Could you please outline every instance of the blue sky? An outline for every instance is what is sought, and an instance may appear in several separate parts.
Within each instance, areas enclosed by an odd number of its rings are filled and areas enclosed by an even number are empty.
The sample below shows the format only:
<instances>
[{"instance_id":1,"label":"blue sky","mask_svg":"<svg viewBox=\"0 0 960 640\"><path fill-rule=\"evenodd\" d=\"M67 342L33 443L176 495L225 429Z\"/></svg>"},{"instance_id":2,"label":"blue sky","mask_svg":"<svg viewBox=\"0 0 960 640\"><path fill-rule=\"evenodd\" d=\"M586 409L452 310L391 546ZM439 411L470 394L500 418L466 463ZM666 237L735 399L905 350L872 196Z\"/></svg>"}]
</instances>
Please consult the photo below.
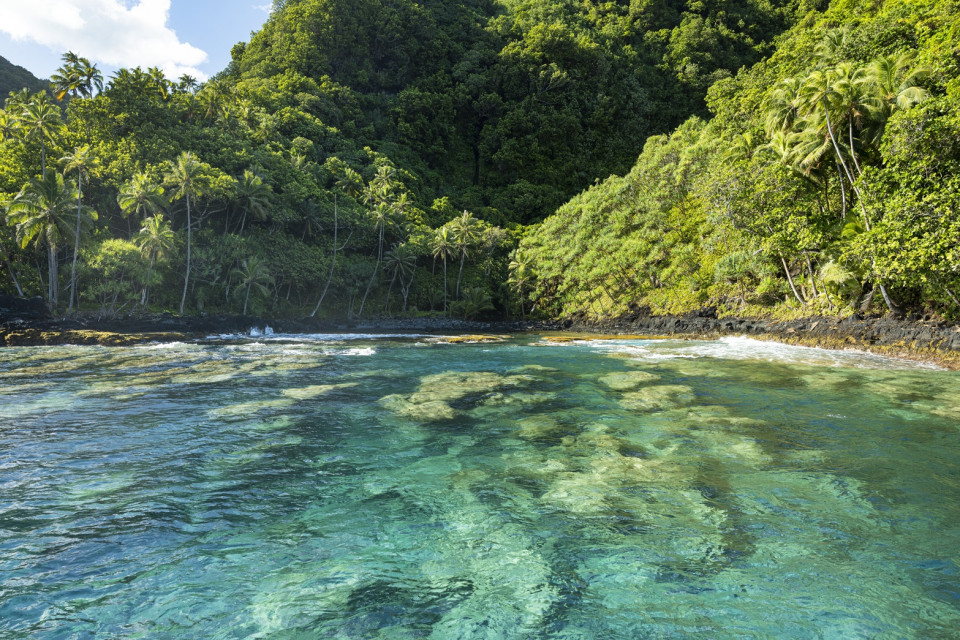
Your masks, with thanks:
<instances>
[{"instance_id":1,"label":"blue sky","mask_svg":"<svg viewBox=\"0 0 960 640\"><path fill-rule=\"evenodd\" d=\"M92 60L107 77L120 67L160 67L173 80L185 72L204 80L223 69L229 61L230 48L237 42L249 40L251 31L257 31L269 15L270 0L1 0L0 5L0 55L42 78L48 78L61 65L61 55L69 50Z\"/></svg>"}]
</instances>

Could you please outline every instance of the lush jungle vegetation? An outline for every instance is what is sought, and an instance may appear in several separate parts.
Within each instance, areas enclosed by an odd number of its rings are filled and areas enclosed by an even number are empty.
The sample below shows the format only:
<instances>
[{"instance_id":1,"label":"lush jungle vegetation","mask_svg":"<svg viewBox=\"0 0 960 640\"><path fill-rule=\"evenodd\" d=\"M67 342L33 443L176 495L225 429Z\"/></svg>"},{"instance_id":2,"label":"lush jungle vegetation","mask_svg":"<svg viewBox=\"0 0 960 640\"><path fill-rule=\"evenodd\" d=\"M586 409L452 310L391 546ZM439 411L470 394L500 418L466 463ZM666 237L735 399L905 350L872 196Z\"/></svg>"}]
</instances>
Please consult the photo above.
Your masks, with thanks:
<instances>
[{"instance_id":1,"label":"lush jungle vegetation","mask_svg":"<svg viewBox=\"0 0 960 640\"><path fill-rule=\"evenodd\" d=\"M960 306L957 203L959 18L956 3L941 1L712 0L607 2L524 0L415 1L276 0L270 19L248 42L234 46L230 66L208 82L167 78L157 69L123 69L107 79L81 54L67 53L48 91L14 90L0 111L1 289L19 295L43 295L57 312L160 310L179 312L351 316L403 313L614 314L639 304L674 313L709 304L735 312L848 310L857 306L956 313Z\"/></svg>"},{"instance_id":2,"label":"lush jungle vegetation","mask_svg":"<svg viewBox=\"0 0 960 640\"><path fill-rule=\"evenodd\" d=\"M857 310L928 312L955 318L960 311L960 17L958 3L928 0L888 2L844 0L809 15L777 42L777 51L765 61L713 85L707 93L711 119L693 117L669 134L649 138L630 173L612 177L578 195L523 238L513 273L523 275L529 302L549 313L603 315L624 312L632 305L646 305L657 311L679 312L711 304L729 313L848 313Z\"/></svg>"}]
</instances>

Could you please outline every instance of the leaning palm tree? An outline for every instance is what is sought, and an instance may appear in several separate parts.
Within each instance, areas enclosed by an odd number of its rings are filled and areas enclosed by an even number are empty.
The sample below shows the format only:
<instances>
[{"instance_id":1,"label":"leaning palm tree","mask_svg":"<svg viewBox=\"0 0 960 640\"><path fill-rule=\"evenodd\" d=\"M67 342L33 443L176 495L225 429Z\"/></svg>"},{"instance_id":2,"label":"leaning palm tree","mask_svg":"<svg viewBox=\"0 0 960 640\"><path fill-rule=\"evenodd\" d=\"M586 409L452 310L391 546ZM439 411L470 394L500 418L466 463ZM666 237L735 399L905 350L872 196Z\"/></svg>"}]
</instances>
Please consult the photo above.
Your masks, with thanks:
<instances>
[{"instance_id":1,"label":"leaning palm tree","mask_svg":"<svg viewBox=\"0 0 960 640\"><path fill-rule=\"evenodd\" d=\"M383 246L386 226L392 222L394 211L393 203L387 200L377 202L372 211L372 217L375 223L375 230L378 236L378 246L377 259L372 273L363 297L361 303L358 315L362 315L364 305L376 279L383 257Z\"/></svg>"},{"instance_id":2,"label":"leaning palm tree","mask_svg":"<svg viewBox=\"0 0 960 640\"><path fill-rule=\"evenodd\" d=\"M76 267L80 237L81 218L83 209L82 202L82 187L84 180L89 178L90 174L96 172L99 167L99 163L92 153L89 145L84 145L75 149L73 153L66 156L60 160L65 163L65 171L77 170L77 207L73 256L71 268L70 293L70 298L68 306L68 313L72 312L74 304L77 300L76 289Z\"/></svg>"},{"instance_id":3,"label":"leaning palm tree","mask_svg":"<svg viewBox=\"0 0 960 640\"><path fill-rule=\"evenodd\" d=\"M46 245L48 257L48 301L52 309L56 309L58 302L58 283L59 279L57 257L58 244L63 237L68 237L72 229L72 220L73 208L77 193L72 187L65 183L63 176L55 172L51 172L41 179L32 179L21 191L8 206L8 220L15 224L17 238L23 248L27 247L30 243L43 241ZM96 220L96 213L84 207L80 213L86 212L85 220Z\"/></svg>"},{"instance_id":4,"label":"leaning palm tree","mask_svg":"<svg viewBox=\"0 0 960 640\"><path fill-rule=\"evenodd\" d=\"M247 259L243 260L240 268L236 268L231 271L231 275L239 280L238 293L243 287L245 294L242 315L246 316L251 289L255 288L264 295L269 295L268 285L275 282L266 263L256 256L252 256Z\"/></svg>"},{"instance_id":5,"label":"leaning palm tree","mask_svg":"<svg viewBox=\"0 0 960 640\"><path fill-rule=\"evenodd\" d=\"M846 123L848 150L852 162L859 178L863 175L857 152L857 142L855 131L863 130L866 125L874 102L869 90L869 83L870 79L867 70L849 63L842 63L835 68L836 80L834 88L839 116L838 125Z\"/></svg>"},{"instance_id":6,"label":"leaning palm tree","mask_svg":"<svg viewBox=\"0 0 960 640\"><path fill-rule=\"evenodd\" d=\"M433 240L432 253L434 258L441 257L443 265L443 289L444 311L446 314L447 308L447 259L456 255L456 247L452 238L448 227L442 227L437 229Z\"/></svg>"},{"instance_id":7,"label":"leaning palm tree","mask_svg":"<svg viewBox=\"0 0 960 640\"><path fill-rule=\"evenodd\" d=\"M145 219L142 227L134 240L143 255L149 259L149 264L143 288L141 292L141 306L146 307L149 296L149 288L153 269L158 261L162 261L172 254L176 237L169 224L164 218L162 214L159 213L151 217Z\"/></svg>"},{"instance_id":8,"label":"leaning palm tree","mask_svg":"<svg viewBox=\"0 0 960 640\"><path fill-rule=\"evenodd\" d=\"M191 206L191 199L201 195L205 187L205 173L203 165L192 152L182 152L176 161L168 161L168 170L165 177L167 183L175 189L171 200L185 199L186 205L187 221L186 225L187 237L186 263L183 293L178 313L183 314L188 290L191 265L192 225Z\"/></svg>"}]
</instances>

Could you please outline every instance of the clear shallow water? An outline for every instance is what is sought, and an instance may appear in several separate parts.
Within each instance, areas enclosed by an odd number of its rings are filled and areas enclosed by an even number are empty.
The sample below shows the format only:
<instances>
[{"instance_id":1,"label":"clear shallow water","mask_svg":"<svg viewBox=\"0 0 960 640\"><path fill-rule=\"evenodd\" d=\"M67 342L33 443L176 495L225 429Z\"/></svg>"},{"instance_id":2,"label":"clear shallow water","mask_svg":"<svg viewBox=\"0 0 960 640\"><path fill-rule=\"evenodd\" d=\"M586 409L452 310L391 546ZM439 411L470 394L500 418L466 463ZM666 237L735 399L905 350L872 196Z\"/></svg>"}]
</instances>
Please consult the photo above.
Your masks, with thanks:
<instances>
[{"instance_id":1,"label":"clear shallow water","mask_svg":"<svg viewBox=\"0 0 960 640\"><path fill-rule=\"evenodd\" d=\"M496 344L445 344L425 338L268 337L127 348L73 347L0 349L0 637L7 638L843 638L957 638L960 621L960 376L894 360L730 339L714 342L606 341L553 344L531 335Z\"/></svg>"}]
</instances>

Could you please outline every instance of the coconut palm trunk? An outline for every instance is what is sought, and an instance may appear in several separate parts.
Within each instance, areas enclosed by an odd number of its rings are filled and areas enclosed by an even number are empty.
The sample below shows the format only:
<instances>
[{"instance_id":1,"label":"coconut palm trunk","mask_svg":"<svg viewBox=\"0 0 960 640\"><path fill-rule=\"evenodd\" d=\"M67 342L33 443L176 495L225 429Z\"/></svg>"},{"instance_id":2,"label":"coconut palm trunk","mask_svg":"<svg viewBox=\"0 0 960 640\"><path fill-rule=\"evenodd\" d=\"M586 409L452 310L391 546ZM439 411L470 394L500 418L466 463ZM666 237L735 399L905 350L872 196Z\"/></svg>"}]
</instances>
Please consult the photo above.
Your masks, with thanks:
<instances>
[{"instance_id":1,"label":"coconut palm trunk","mask_svg":"<svg viewBox=\"0 0 960 640\"><path fill-rule=\"evenodd\" d=\"M48 297L52 309L58 308L58 293L59 288L58 284L59 276L58 271L56 242L48 237Z\"/></svg>"},{"instance_id":2,"label":"coconut palm trunk","mask_svg":"<svg viewBox=\"0 0 960 640\"><path fill-rule=\"evenodd\" d=\"M328 275L324 288L317 303L309 317L314 317L320 308L330 286L334 273L338 248L338 206L336 193L334 196L334 218L333 241L333 252L330 269Z\"/></svg>"},{"instance_id":3,"label":"coconut palm trunk","mask_svg":"<svg viewBox=\"0 0 960 640\"><path fill-rule=\"evenodd\" d=\"M187 242L186 265L184 287L179 310L180 315L184 314L185 302L188 290L190 272L191 270L191 243L192 239L191 235L192 221L191 214L190 195L187 191L186 196L187 224Z\"/></svg>"},{"instance_id":4,"label":"coconut palm trunk","mask_svg":"<svg viewBox=\"0 0 960 640\"><path fill-rule=\"evenodd\" d=\"M459 299L459 289L462 277L463 270L466 257L466 249L461 251L461 257L459 269L458 273L458 277L455 292L455 298Z\"/></svg>"},{"instance_id":5,"label":"coconut palm trunk","mask_svg":"<svg viewBox=\"0 0 960 640\"><path fill-rule=\"evenodd\" d=\"M82 206L82 172L78 172L77 183L78 190L77 211L75 230L74 247L71 269L71 273L70 298L68 308L68 313L73 311L75 300L79 308L79 301L76 292L76 268L79 244Z\"/></svg>"},{"instance_id":6,"label":"coconut palm trunk","mask_svg":"<svg viewBox=\"0 0 960 640\"><path fill-rule=\"evenodd\" d=\"M149 284L145 284L142 290L141 295L141 299L140 303L142 308L146 308L148 298ZM148 268L145 280L146 283L149 283L152 275L152 271L155 265L155 258L151 258Z\"/></svg>"}]
</instances>

